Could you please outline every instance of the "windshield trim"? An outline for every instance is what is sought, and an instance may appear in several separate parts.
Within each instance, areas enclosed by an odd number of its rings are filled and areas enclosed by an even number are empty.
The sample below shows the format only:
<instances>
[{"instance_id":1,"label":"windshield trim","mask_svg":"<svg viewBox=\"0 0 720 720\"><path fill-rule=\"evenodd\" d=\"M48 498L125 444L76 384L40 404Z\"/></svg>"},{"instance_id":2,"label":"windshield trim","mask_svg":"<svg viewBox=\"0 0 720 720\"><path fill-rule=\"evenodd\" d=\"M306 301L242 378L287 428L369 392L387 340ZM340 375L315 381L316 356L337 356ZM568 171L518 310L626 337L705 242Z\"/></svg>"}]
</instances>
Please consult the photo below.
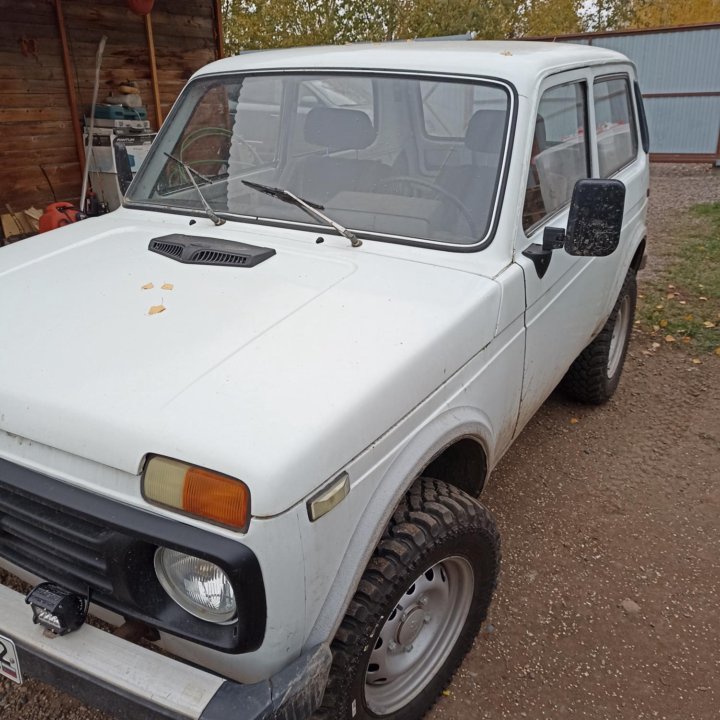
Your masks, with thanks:
<instances>
[{"instance_id":1,"label":"windshield trim","mask_svg":"<svg viewBox=\"0 0 720 720\"><path fill-rule=\"evenodd\" d=\"M358 238L453 252L474 252L485 249L494 239L503 206L511 159L518 109L518 93L513 84L505 79L474 74L446 73L336 67L284 68L266 68L244 72L238 70L197 75L188 82L178 97L155 139L154 144L159 142L176 115L186 94L190 92L196 84L225 77L277 75L347 75L379 77L392 77L423 80L434 79L497 85L504 89L508 96L508 107L501 161L495 183L492 212L485 235L476 242L467 244L432 240L410 236L390 234L363 230L359 228L350 228ZM333 228L310 222L294 221L228 212L216 211L217 215L223 219L260 225L311 231L336 232ZM122 202L124 208L177 214L194 217L208 217L199 209L128 199L138 176L142 173L142 167L133 180Z\"/></svg>"}]
</instances>

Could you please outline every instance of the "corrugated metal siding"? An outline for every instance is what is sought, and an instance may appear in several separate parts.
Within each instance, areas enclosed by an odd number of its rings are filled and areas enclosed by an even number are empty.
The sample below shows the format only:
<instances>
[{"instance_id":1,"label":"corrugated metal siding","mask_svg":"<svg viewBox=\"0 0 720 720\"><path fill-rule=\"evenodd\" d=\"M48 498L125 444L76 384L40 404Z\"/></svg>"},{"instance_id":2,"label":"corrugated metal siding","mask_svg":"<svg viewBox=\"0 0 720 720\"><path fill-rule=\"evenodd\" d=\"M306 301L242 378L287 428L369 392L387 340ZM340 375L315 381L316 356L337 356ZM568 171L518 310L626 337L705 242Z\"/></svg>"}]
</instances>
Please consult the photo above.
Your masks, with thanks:
<instances>
[{"instance_id":1,"label":"corrugated metal siding","mask_svg":"<svg viewBox=\"0 0 720 720\"><path fill-rule=\"evenodd\" d=\"M666 97L646 97L645 102L651 137L651 152L678 155L717 155L720 131L720 96L685 97L677 96L687 93L720 93L720 27L701 28L678 29L674 31L631 33L626 35L590 35L580 38L567 38L570 42L593 45L621 52L635 63L643 95L669 95Z\"/></svg>"},{"instance_id":2,"label":"corrugated metal siding","mask_svg":"<svg viewBox=\"0 0 720 720\"><path fill-rule=\"evenodd\" d=\"M689 97L649 98L644 101L647 114L651 140L651 152L656 153L681 154L712 154L716 151L720 129L720 96L714 97Z\"/></svg>"},{"instance_id":3,"label":"corrugated metal siding","mask_svg":"<svg viewBox=\"0 0 720 720\"><path fill-rule=\"evenodd\" d=\"M593 38L592 45L618 51L630 57L636 65L642 82L643 93L710 92L720 92L720 28L698 30L599 37Z\"/></svg>"}]
</instances>

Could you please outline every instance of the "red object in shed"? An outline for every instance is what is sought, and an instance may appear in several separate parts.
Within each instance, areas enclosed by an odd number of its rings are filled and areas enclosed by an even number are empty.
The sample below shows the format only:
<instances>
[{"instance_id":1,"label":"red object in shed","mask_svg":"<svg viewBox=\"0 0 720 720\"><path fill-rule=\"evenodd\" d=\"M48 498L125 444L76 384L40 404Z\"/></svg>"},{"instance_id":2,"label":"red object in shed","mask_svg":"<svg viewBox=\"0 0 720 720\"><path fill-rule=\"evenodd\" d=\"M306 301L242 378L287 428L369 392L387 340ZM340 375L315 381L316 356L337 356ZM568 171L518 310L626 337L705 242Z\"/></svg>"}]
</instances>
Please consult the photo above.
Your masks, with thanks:
<instances>
[{"instance_id":1,"label":"red object in shed","mask_svg":"<svg viewBox=\"0 0 720 720\"><path fill-rule=\"evenodd\" d=\"M39 231L42 233L69 224L78 220L79 213L70 202L55 202L47 206L39 221Z\"/></svg>"},{"instance_id":2,"label":"red object in shed","mask_svg":"<svg viewBox=\"0 0 720 720\"><path fill-rule=\"evenodd\" d=\"M127 3L131 11L139 15L148 15L152 11L154 0L127 0Z\"/></svg>"}]
</instances>

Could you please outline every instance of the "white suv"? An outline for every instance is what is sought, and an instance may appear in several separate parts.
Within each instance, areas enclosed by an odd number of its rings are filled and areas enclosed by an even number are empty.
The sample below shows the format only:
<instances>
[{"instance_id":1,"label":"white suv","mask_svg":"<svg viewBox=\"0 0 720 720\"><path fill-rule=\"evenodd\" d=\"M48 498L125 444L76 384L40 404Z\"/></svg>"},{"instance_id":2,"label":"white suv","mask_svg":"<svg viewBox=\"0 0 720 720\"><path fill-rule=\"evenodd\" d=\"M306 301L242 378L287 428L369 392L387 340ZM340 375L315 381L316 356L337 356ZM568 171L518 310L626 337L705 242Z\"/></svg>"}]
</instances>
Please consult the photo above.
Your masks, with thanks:
<instances>
[{"instance_id":1,"label":"white suv","mask_svg":"<svg viewBox=\"0 0 720 720\"><path fill-rule=\"evenodd\" d=\"M438 42L298 49L247 54L214 63L194 75L172 110L119 211L5 247L0 256L0 562L34 587L27 597L0 585L0 673L15 680L31 675L69 685L81 697L113 712L158 717L225 718L233 717L420 718L449 680L485 619L499 573L499 537L491 515L477 500L493 467L558 382L577 400L603 403L617 388L633 321L637 272L644 259L648 181L647 130L633 65L618 53L577 45L507 42ZM113 634L84 622L87 610L119 628Z\"/></svg>"}]
</instances>

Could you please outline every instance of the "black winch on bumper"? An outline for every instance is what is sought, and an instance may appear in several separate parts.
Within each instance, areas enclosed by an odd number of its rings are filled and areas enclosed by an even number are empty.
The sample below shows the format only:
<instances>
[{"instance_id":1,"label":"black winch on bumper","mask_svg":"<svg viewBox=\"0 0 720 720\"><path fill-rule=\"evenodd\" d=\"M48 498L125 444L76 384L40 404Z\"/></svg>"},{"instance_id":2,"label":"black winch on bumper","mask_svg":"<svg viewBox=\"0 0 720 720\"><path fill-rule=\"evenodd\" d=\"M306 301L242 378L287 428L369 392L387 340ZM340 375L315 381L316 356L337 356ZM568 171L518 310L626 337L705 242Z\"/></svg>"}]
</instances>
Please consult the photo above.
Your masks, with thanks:
<instances>
[{"instance_id":1,"label":"black winch on bumper","mask_svg":"<svg viewBox=\"0 0 720 720\"><path fill-rule=\"evenodd\" d=\"M190 718L198 720L298 720L309 717L320 704L330 668L331 654L327 645L317 646L268 680L250 685L233 682L129 642L87 624L78 630L63 637L52 637L35 624L22 594L0 585L0 635L14 642L23 678L32 677L47 682L116 717L137 720L148 718Z\"/></svg>"}]
</instances>

